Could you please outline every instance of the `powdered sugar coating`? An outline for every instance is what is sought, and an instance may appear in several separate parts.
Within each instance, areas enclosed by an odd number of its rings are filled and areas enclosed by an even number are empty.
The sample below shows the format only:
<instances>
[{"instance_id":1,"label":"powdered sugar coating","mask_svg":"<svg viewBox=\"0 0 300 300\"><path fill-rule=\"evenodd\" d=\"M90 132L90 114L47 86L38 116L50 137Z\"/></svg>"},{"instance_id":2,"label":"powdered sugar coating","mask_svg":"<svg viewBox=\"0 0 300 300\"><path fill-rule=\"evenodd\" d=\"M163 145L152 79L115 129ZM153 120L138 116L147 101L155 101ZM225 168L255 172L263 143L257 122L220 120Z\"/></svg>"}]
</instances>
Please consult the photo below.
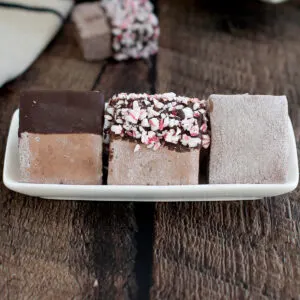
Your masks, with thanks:
<instances>
[{"instance_id":1,"label":"powdered sugar coating","mask_svg":"<svg viewBox=\"0 0 300 300\"><path fill-rule=\"evenodd\" d=\"M151 95L145 94L131 94L121 93L111 98L106 109L105 120L109 119L111 126L105 126L105 134L113 133L115 136L119 136L123 138L131 138L139 141L139 142L156 151L162 146L167 145L177 150L184 148L208 148L210 143L210 139L208 131L207 104L206 100L200 100L197 98L190 98L178 96L173 93L168 93Z\"/></svg>"},{"instance_id":2,"label":"powdered sugar coating","mask_svg":"<svg viewBox=\"0 0 300 300\"><path fill-rule=\"evenodd\" d=\"M21 178L25 181L29 181L30 177L30 175L28 171L30 168L31 163L32 159L32 154L29 147L29 136L28 132L23 132L21 135L21 139L19 139L19 158ZM36 142L40 142L38 141L36 140Z\"/></svg>"},{"instance_id":3,"label":"powdered sugar coating","mask_svg":"<svg viewBox=\"0 0 300 300\"><path fill-rule=\"evenodd\" d=\"M130 58L147 58L151 55L157 53L158 49L158 40L160 32L158 24L158 20L156 16L153 12L153 4L148 0L128 0L124 1L114 0L102 0L101 4L107 15L111 23L113 39L112 40L112 46L114 53L114 58L117 60L124 60Z\"/></svg>"}]
</instances>

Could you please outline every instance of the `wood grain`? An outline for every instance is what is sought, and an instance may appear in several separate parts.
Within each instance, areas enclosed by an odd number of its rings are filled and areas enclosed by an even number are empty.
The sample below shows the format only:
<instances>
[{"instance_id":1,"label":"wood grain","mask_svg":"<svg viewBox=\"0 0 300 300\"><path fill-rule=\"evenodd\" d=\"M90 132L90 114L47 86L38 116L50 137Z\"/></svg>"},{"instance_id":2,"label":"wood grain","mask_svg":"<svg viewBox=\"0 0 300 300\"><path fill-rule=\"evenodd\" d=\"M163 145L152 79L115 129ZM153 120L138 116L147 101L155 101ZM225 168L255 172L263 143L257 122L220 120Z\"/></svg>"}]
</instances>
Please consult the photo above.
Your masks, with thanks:
<instances>
[{"instance_id":1,"label":"wood grain","mask_svg":"<svg viewBox=\"0 0 300 300\"><path fill-rule=\"evenodd\" d=\"M129 61L121 62L117 62L109 61L99 82L95 87L96 90L103 90L105 93L105 97L106 101L115 94L120 92L133 93L142 93L150 91L149 72L150 62L142 60L135 61L131 60Z\"/></svg>"},{"instance_id":2,"label":"wood grain","mask_svg":"<svg viewBox=\"0 0 300 300\"><path fill-rule=\"evenodd\" d=\"M129 203L104 203L72 201L54 201L28 197L8 191L1 183L0 193L0 299L134 299L137 291L134 264L136 252L135 235L137 229L133 205ZM82 60L73 36L72 25L68 23L41 56L24 75L0 89L0 109L1 119L0 123L1 141L0 154L2 168L7 131L13 111L18 107L18 95L22 89L62 89L83 90L98 89L99 73L101 76L101 88L112 93L126 89L141 91L148 91L148 65L143 62L116 65L109 61L104 74L103 69L107 62L88 63Z\"/></svg>"},{"instance_id":3,"label":"wood grain","mask_svg":"<svg viewBox=\"0 0 300 300\"><path fill-rule=\"evenodd\" d=\"M95 290L93 286L96 276L92 266L87 264L87 256L84 236L75 229L74 224L83 224L83 215L76 216L78 203L68 201L53 201L43 200L23 196L9 191L1 183L0 190L1 194L0 205L0 289L1 299L82 299L89 295L94 295ZM1 163L3 160L6 137L11 116L18 105L18 94L23 89L76 89L83 90L90 89L102 66L89 64L78 60L69 53L69 58L63 58L56 55L51 56L50 52L42 55L26 73L0 90L1 122ZM91 230L87 227L86 236L92 236Z\"/></svg>"},{"instance_id":4,"label":"wood grain","mask_svg":"<svg viewBox=\"0 0 300 300\"><path fill-rule=\"evenodd\" d=\"M299 236L300 206L300 191L299 186L294 192L287 195L255 201L191 203L156 203L153 279L154 283L151 292L151 299L298 299L300 292L300 240ZM300 92L297 66L300 61L299 23L300 11L295 2L290 2L279 7L251 1L229 3L223 4L219 1L176 1L160 0L159 5L162 31L161 36L161 46L158 59L158 91L171 90L181 94L203 97L207 97L210 93L241 93L284 94L288 96L290 113L299 145L299 100Z\"/></svg>"}]
</instances>

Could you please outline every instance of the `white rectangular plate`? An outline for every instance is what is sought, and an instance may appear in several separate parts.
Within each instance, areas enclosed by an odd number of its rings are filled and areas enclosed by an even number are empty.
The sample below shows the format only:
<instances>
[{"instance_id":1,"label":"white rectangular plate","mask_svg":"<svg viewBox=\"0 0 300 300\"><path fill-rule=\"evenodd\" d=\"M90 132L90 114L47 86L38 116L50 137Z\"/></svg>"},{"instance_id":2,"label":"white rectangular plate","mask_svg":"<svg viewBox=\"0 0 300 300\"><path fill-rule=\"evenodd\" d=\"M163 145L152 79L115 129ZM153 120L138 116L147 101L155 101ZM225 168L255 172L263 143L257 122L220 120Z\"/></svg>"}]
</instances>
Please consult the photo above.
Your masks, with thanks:
<instances>
[{"instance_id":1,"label":"white rectangular plate","mask_svg":"<svg viewBox=\"0 0 300 300\"><path fill-rule=\"evenodd\" d=\"M274 196L290 192L297 187L298 183L299 174L297 152L294 134L291 121L288 128L290 136L290 153L288 179L286 183L282 184L225 184L173 186L145 186L89 185L72 185L50 184L31 184L19 182L18 136L19 112L18 109L14 114L12 119L8 137L4 164L3 181L7 188L20 193L32 196L36 196L49 199L66 200L83 200L106 201L205 201L228 200L250 200L259 199L268 196Z\"/></svg>"}]
</instances>

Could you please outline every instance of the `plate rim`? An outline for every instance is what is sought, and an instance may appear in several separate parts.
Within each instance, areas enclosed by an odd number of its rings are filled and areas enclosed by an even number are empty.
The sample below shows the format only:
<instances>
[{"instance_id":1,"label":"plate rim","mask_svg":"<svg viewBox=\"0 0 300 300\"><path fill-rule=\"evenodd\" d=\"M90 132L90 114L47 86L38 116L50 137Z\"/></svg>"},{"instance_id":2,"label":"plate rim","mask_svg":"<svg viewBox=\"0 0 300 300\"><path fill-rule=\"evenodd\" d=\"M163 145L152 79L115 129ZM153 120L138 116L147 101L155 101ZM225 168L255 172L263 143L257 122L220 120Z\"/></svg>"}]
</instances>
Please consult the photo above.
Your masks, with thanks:
<instances>
[{"instance_id":1,"label":"plate rim","mask_svg":"<svg viewBox=\"0 0 300 300\"><path fill-rule=\"evenodd\" d=\"M290 192L297 187L299 180L299 175L298 158L295 137L291 121L289 117L289 128L292 149L290 154L293 156L292 161L296 163L295 170L290 181L280 184L209 184L187 185L154 186L144 185L72 185L50 184L23 183L12 179L8 174L9 165L12 161L10 152L10 148L13 142L15 132L13 129L16 127L14 123L18 122L19 112L18 108L12 116L8 134L4 160L3 175L3 181L5 186L13 191L28 195L32 195L42 197L52 196L53 198L70 197L76 198L73 193L79 192L86 195L82 198L86 197L90 200L94 200L98 198L103 201L106 196L97 195L103 193L103 194L112 193L118 197L108 197L107 201L115 198L126 201L136 196L145 199L153 199L151 198L166 200L170 194L170 189L174 196L174 200L178 201L182 198L192 198L196 201L203 197L207 192L209 196L206 201L213 200L212 192L216 191L216 199L218 194L222 193L225 195L220 198L226 198L226 194L234 192L243 194L243 191L252 192L254 196L249 198L256 197L257 194L264 194L272 196ZM119 195L124 193L127 194L123 198ZM145 197L149 192L152 196ZM94 196L90 195L94 192ZM245 200L248 198L245 195ZM179 196L178 193L183 194ZM128 195L129 191L131 196ZM200 193L197 195L194 193Z\"/></svg>"}]
</instances>

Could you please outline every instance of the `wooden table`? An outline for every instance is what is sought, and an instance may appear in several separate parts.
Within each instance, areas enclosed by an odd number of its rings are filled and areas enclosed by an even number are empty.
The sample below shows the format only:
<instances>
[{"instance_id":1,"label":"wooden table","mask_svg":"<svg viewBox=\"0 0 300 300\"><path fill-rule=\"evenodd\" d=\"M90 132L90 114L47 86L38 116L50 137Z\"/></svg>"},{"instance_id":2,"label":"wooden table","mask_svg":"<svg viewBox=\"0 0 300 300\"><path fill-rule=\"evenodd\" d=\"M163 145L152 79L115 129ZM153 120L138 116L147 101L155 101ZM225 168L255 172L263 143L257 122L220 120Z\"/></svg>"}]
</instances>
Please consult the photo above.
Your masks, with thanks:
<instances>
[{"instance_id":1,"label":"wooden table","mask_svg":"<svg viewBox=\"0 0 300 300\"><path fill-rule=\"evenodd\" d=\"M287 195L255 201L182 203L105 203L77 201L51 201L28 197L8 191L1 183L0 216L0 299L211 299L300 299L300 201L299 188ZM119 91L150 92L173 91L177 93L205 97L212 93L238 93L287 94L289 101L289 108L299 148L300 129L300 4L295 0L276 6L253 1L226 1L160 0L157 4L162 29L159 55L146 62L138 61L115 63L111 60L93 63L83 61L75 40L72 25L69 21L48 48L24 75L0 89L1 164L3 160L6 138L10 119L14 110L18 107L18 95L21 90L30 88L49 89L102 90L109 96Z\"/></svg>"}]
</instances>

